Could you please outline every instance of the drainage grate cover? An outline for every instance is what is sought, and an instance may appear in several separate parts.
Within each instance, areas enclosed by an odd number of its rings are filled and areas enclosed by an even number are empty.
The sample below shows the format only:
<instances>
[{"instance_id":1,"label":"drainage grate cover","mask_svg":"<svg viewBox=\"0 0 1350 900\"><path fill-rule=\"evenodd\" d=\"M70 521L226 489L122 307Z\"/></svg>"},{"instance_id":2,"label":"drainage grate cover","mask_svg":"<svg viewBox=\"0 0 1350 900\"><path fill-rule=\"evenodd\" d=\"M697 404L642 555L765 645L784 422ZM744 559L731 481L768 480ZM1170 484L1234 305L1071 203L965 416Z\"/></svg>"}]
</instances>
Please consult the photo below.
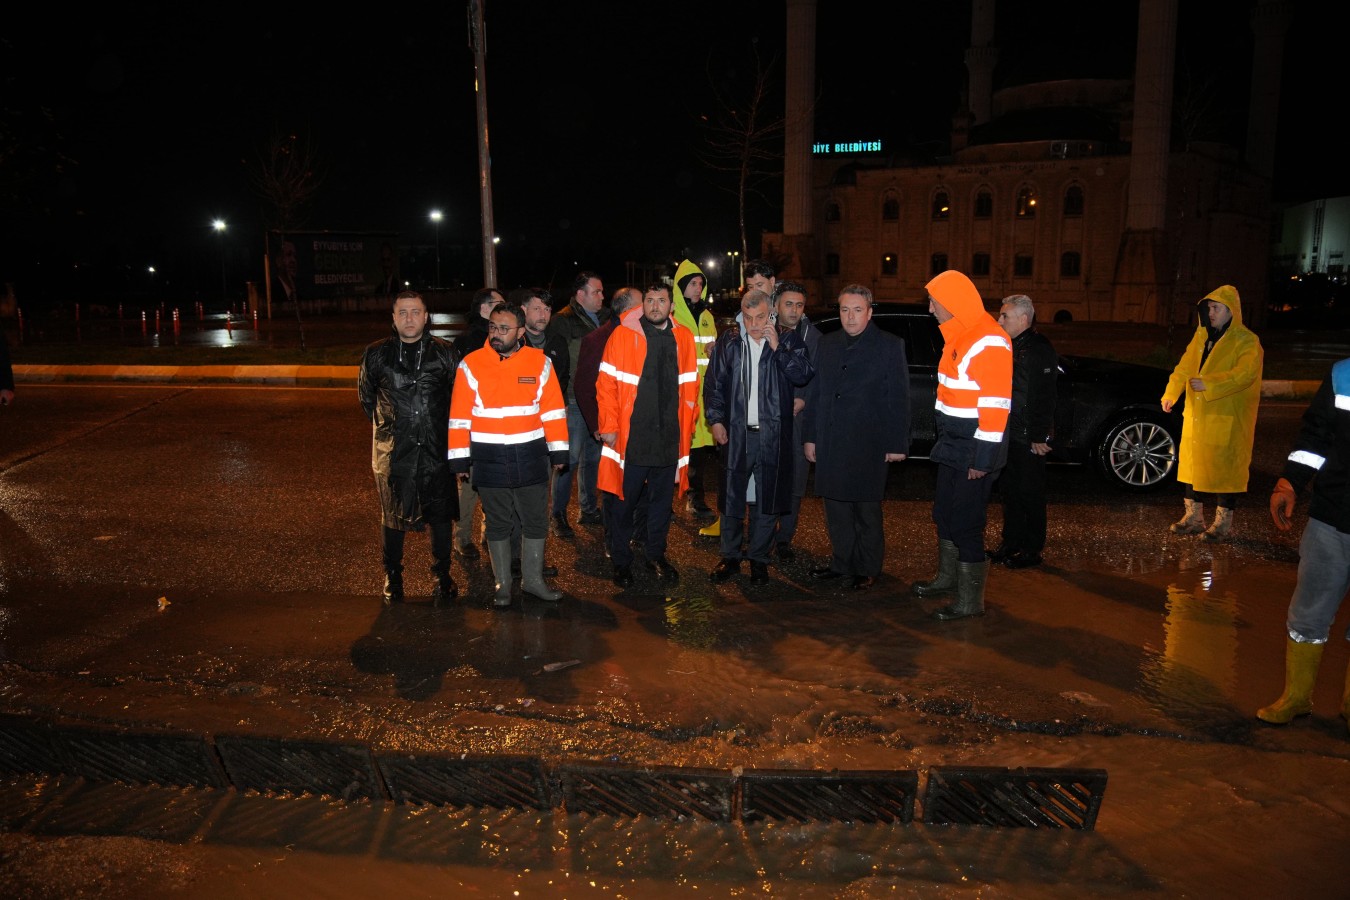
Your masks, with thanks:
<instances>
[{"instance_id":1,"label":"drainage grate cover","mask_svg":"<svg viewBox=\"0 0 1350 900\"><path fill-rule=\"evenodd\" d=\"M62 749L66 771L94 782L113 781L137 784L155 784L190 787L218 788L226 785L225 777L205 738L199 736L169 735L84 728L62 728L54 731L54 739Z\"/></svg>"},{"instance_id":2,"label":"drainage grate cover","mask_svg":"<svg viewBox=\"0 0 1350 900\"><path fill-rule=\"evenodd\" d=\"M339 798L345 800L364 799L379 800L384 798L384 790L370 752L366 746L243 736L218 736L215 743L231 782L237 789L281 793L306 793Z\"/></svg>"},{"instance_id":3,"label":"drainage grate cover","mask_svg":"<svg viewBox=\"0 0 1350 900\"><path fill-rule=\"evenodd\" d=\"M479 807L544 810L551 807L547 778L541 761L535 757L433 756L401 754L377 754L376 763L395 802L432 804L459 807Z\"/></svg>"},{"instance_id":4,"label":"drainage grate cover","mask_svg":"<svg viewBox=\"0 0 1350 900\"><path fill-rule=\"evenodd\" d=\"M51 728L26 717L6 714L0 716L0 774L59 774L62 766Z\"/></svg>"},{"instance_id":5,"label":"drainage grate cover","mask_svg":"<svg viewBox=\"0 0 1350 900\"><path fill-rule=\"evenodd\" d=\"M966 767L935 767L930 769L923 806L924 823L937 825L956 824L1020 827L1037 827L1093 830L1107 782L1107 773L1102 769Z\"/></svg>"},{"instance_id":6,"label":"drainage grate cover","mask_svg":"<svg viewBox=\"0 0 1350 900\"><path fill-rule=\"evenodd\" d=\"M694 817L721 822L730 821L736 780L731 773L705 769L669 767L637 767L614 764L610 765L565 765L559 768L563 805L567 812L584 812L634 817L644 815L659 817Z\"/></svg>"},{"instance_id":7,"label":"drainage grate cover","mask_svg":"<svg viewBox=\"0 0 1350 900\"><path fill-rule=\"evenodd\" d=\"M863 771L803 772L788 770L754 770L744 772L741 781L741 817L745 822L768 819L805 821L820 820L871 823L912 823L918 788L918 773L913 771Z\"/></svg>"}]
</instances>

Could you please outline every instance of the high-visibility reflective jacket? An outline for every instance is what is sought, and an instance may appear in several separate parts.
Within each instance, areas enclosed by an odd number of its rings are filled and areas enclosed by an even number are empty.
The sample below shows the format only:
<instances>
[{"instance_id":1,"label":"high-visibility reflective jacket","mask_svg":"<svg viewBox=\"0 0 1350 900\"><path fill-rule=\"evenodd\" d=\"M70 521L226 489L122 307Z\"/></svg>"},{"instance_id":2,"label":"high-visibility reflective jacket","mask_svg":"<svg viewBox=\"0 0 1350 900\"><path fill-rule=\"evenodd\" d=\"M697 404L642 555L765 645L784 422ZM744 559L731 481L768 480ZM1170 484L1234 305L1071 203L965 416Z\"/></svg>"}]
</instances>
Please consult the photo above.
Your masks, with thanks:
<instances>
[{"instance_id":1,"label":"high-visibility reflective jacket","mask_svg":"<svg viewBox=\"0 0 1350 900\"><path fill-rule=\"evenodd\" d=\"M1013 359L1010 339L986 310L977 289L964 274L950 269L933 278L926 286L928 294L953 316L940 325L944 346L938 368L938 384L935 403L937 439L929 457L935 462L958 468L992 472L1002 469L1007 459L1007 429L1011 406Z\"/></svg>"},{"instance_id":2,"label":"high-visibility reflective jacket","mask_svg":"<svg viewBox=\"0 0 1350 900\"><path fill-rule=\"evenodd\" d=\"M643 310L639 305L625 313L606 344L596 385L599 433L616 433L617 438L613 446L602 445L597 481L598 488L622 498L623 475L631 418L640 384L647 351L647 343L641 322ZM678 416L680 435L676 473L676 496L682 496L688 485L689 452L698 408L699 377L695 344L690 330L671 318L670 323L676 343L678 376Z\"/></svg>"},{"instance_id":3,"label":"high-visibility reflective jacket","mask_svg":"<svg viewBox=\"0 0 1350 900\"><path fill-rule=\"evenodd\" d=\"M715 317L708 306L702 305L707 299L709 292L706 275L699 266L686 258L677 268L672 289L672 317L687 328L693 337L697 354L699 407L695 423L691 446L695 448L710 446L714 443L702 406L702 390L711 351L718 336ZM704 285L699 297L685 298L679 286L687 276L704 275ZM703 306L696 317L690 303Z\"/></svg>"},{"instance_id":4,"label":"high-visibility reflective jacket","mask_svg":"<svg viewBox=\"0 0 1350 900\"><path fill-rule=\"evenodd\" d=\"M475 487L520 487L549 481L551 465L567 463L569 447L565 404L552 364L542 350L524 345L506 359L488 345L467 355L457 368L450 406L448 455L453 472L471 472Z\"/></svg>"}]
</instances>

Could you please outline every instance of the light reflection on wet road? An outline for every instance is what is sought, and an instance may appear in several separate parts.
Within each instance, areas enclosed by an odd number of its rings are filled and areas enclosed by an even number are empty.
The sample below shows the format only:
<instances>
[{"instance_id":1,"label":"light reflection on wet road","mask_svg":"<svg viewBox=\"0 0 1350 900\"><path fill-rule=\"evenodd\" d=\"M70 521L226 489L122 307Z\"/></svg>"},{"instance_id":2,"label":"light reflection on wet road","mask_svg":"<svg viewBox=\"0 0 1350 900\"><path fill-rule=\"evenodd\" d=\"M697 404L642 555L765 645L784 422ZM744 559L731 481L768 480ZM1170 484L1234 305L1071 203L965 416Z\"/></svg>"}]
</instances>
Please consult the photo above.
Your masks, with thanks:
<instances>
[{"instance_id":1,"label":"light reflection on wet road","mask_svg":"<svg viewBox=\"0 0 1350 900\"><path fill-rule=\"evenodd\" d=\"M1250 497L1237 514L1237 540L1217 547L1166 533L1181 510L1176 488L1149 495L1120 495L1083 469L1052 469L1048 563L1039 570L991 572L985 618L937 624L906 586L932 573L931 465L915 460L896 468L887 505L888 559L880 590L861 596L811 581L806 570L828 552L818 500L806 501L797 561L772 568L773 585L707 582L718 549L681 510L673 525L670 556L684 575L670 591L643 572L629 592L615 592L595 528L548 546L567 596L559 605L521 599L504 613L491 609L486 562L454 564L464 601L449 609L433 609L426 539L408 540L409 604L379 607L378 520L369 471L369 432L351 390L29 385L0 430L0 712L184 732L281 734L371 743L379 748L512 754L718 768L919 769L940 765L1105 767L1112 778L1095 835L1050 836L883 829L823 825L733 831L702 824L336 808L326 800L197 799L190 793L49 782L9 789L6 848L25 864L4 866L0 887L41 869L50 847L33 836L118 834L109 869L136 868L151 895L172 894L176 876L197 896L256 890L259 880L327 893L391 884L419 891L453 882L544 893L563 879L637 897L650 890L804 896L977 891L980 884L1043 895L1245 892L1263 886L1284 890L1284 856L1342 860L1350 740L1337 712L1347 657L1344 641L1329 646L1311 718L1284 729L1261 726L1251 714L1281 688L1284 611L1293 582L1298 536L1275 533L1263 507L1303 408L1298 403L1263 403ZM215 809L189 821L192 840L111 810L168 806ZM1343 886L1350 864L1325 861L1306 885ZM288 822L266 839L250 816ZM466 829L482 836L471 850L457 841Z\"/></svg>"}]
</instances>

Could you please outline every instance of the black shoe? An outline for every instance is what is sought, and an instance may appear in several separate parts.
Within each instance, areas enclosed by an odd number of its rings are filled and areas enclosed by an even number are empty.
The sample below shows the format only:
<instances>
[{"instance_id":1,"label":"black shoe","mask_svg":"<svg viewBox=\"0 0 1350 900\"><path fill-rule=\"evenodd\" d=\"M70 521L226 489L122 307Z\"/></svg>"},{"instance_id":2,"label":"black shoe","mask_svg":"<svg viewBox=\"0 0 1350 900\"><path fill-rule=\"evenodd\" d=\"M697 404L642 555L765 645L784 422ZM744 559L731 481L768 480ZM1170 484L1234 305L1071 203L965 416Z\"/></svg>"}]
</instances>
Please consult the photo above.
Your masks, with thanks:
<instances>
[{"instance_id":1,"label":"black shoe","mask_svg":"<svg viewBox=\"0 0 1350 900\"><path fill-rule=\"evenodd\" d=\"M756 585L767 584L770 580L766 563L752 560L750 563L750 578L751 584Z\"/></svg>"},{"instance_id":2,"label":"black shoe","mask_svg":"<svg viewBox=\"0 0 1350 900\"><path fill-rule=\"evenodd\" d=\"M1029 553L1025 551L1020 551L1008 556L1004 561L1005 566L1012 569L1020 569L1034 567L1041 565L1043 561L1042 555L1038 553Z\"/></svg>"},{"instance_id":3,"label":"black shoe","mask_svg":"<svg viewBox=\"0 0 1350 900\"><path fill-rule=\"evenodd\" d=\"M719 562L709 574L710 581L717 583L725 582L741 572L740 559L723 558Z\"/></svg>"},{"instance_id":4,"label":"black shoe","mask_svg":"<svg viewBox=\"0 0 1350 900\"><path fill-rule=\"evenodd\" d=\"M1012 548L1008 547L1006 543L1001 542L997 548L986 553L988 559L995 564L1003 563L1017 551Z\"/></svg>"},{"instance_id":5,"label":"black shoe","mask_svg":"<svg viewBox=\"0 0 1350 900\"><path fill-rule=\"evenodd\" d=\"M851 589L855 591L864 591L868 590L874 586L876 582L875 578L871 576L858 575L853 577L851 585Z\"/></svg>"},{"instance_id":6,"label":"black shoe","mask_svg":"<svg viewBox=\"0 0 1350 900\"><path fill-rule=\"evenodd\" d=\"M796 554L790 544L784 543L779 543L776 547L776 554L779 559L783 561L791 561L795 560Z\"/></svg>"},{"instance_id":7,"label":"black shoe","mask_svg":"<svg viewBox=\"0 0 1350 900\"><path fill-rule=\"evenodd\" d=\"M448 573L441 575L437 575L437 584L433 590L433 605L438 607L448 605L458 596L458 588L452 577Z\"/></svg>"},{"instance_id":8,"label":"black shoe","mask_svg":"<svg viewBox=\"0 0 1350 900\"><path fill-rule=\"evenodd\" d=\"M664 555L646 562L646 567L650 570L656 572L660 580L673 583L678 581L679 577L679 573L669 562Z\"/></svg>"},{"instance_id":9,"label":"black shoe","mask_svg":"<svg viewBox=\"0 0 1350 900\"><path fill-rule=\"evenodd\" d=\"M613 582L622 589L632 585L633 579L630 566L624 565L615 565L613 571Z\"/></svg>"},{"instance_id":10,"label":"black shoe","mask_svg":"<svg viewBox=\"0 0 1350 900\"><path fill-rule=\"evenodd\" d=\"M382 595L384 606L402 602L404 598L404 589L401 571L386 571Z\"/></svg>"},{"instance_id":11,"label":"black shoe","mask_svg":"<svg viewBox=\"0 0 1350 900\"><path fill-rule=\"evenodd\" d=\"M687 507L689 514L702 518L710 518L715 516L714 511L706 505L702 499L691 499L688 503Z\"/></svg>"},{"instance_id":12,"label":"black shoe","mask_svg":"<svg viewBox=\"0 0 1350 900\"><path fill-rule=\"evenodd\" d=\"M842 577L845 574L834 570L828 565L822 566L815 566L811 568L810 573L811 577L820 580L830 580Z\"/></svg>"},{"instance_id":13,"label":"black shoe","mask_svg":"<svg viewBox=\"0 0 1350 900\"><path fill-rule=\"evenodd\" d=\"M556 536L566 538L574 537L575 532L567 521L565 514L560 515L553 515L551 521L551 527L552 531Z\"/></svg>"},{"instance_id":14,"label":"black shoe","mask_svg":"<svg viewBox=\"0 0 1350 900\"><path fill-rule=\"evenodd\" d=\"M590 512L583 512L579 517L578 524L585 525L598 525L603 524L603 519L599 510Z\"/></svg>"}]
</instances>

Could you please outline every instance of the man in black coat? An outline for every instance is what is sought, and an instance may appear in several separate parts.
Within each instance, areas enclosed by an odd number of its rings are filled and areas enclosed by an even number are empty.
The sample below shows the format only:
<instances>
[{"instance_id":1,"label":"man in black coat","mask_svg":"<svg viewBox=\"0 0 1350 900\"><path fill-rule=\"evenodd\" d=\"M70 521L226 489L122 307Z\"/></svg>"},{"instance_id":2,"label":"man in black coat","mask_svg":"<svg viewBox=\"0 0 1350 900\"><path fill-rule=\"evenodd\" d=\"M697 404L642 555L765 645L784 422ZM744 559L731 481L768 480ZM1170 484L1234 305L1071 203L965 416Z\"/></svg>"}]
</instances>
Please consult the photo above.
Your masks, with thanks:
<instances>
[{"instance_id":1,"label":"man in black coat","mask_svg":"<svg viewBox=\"0 0 1350 900\"><path fill-rule=\"evenodd\" d=\"M428 312L421 296L412 290L399 293L394 302L394 335L366 347L358 372L358 392L361 405L373 426L372 466L382 511L384 584L383 596L385 605L403 601L403 572L404 533L430 527L433 562L431 569L437 580L433 596L438 605L450 601L458 594L450 574L453 526L459 514L456 480L449 467L447 450L451 391L459 358L452 345L427 333Z\"/></svg>"},{"instance_id":2,"label":"man in black coat","mask_svg":"<svg viewBox=\"0 0 1350 900\"><path fill-rule=\"evenodd\" d=\"M999 547L988 554L991 561L1012 568L1026 568L1040 565L1046 540L1047 522L1045 493L1047 456L1053 432L1058 372L1058 356L1049 340L1034 329L1034 304L1028 296L1019 294L1004 298L997 321L1012 340L1013 364L1012 398L1008 429L1009 435L1008 461L998 480L1003 506L1002 538Z\"/></svg>"},{"instance_id":3,"label":"man in black coat","mask_svg":"<svg viewBox=\"0 0 1350 900\"><path fill-rule=\"evenodd\" d=\"M767 564L773 546L778 515L791 509L794 468L794 440L793 417L794 388L808 384L814 371L801 338L792 330L779 331L771 317L770 296L753 288L743 296L736 326L722 332L711 351L703 387L704 415L715 442L722 448L720 528L721 560L709 575L713 582L722 582L740 572L747 506L750 523L748 553L752 585L768 582Z\"/></svg>"},{"instance_id":4,"label":"man in black coat","mask_svg":"<svg viewBox=\"0 0 1350 900\"><path fill-rule=\"evenodd\" d=\"M814 492L823 498L832 555L831 564L812 568L811 575L819 580L850 576L853 590L871 589L883 566L885 550L881 505L888 475L888 463L902 461L908 456L910 434L909 376L904 342L871 324L873 297L868 287L854 283L843 288L838 299L841 329L822 337L814 364L816 371L802 416L804 454L815 466Z\"/></svg>"},{"instance_id":5,"label":"man in black coat","mask_svg":"<svg viewBox=\"0 0 1350 900\"><path fill-rule=\"evenodd\" d=\"M805 314L806 300L806 287L797 281L785 280L776 283L772 294L777 324L781 331L793 331L805 344L808 359L814 362L819 352L819 345L822 335ZM795 560L795 552L791 546L797 527L801 502L805 496L810 468L802 447L801 428L798 424L794 430L794 469L792 498L789 510L776 518L776 554L781 561ZM799 421L810 390L809 384L794 389L794 420Z\"/></svg>"}]
</instances>

